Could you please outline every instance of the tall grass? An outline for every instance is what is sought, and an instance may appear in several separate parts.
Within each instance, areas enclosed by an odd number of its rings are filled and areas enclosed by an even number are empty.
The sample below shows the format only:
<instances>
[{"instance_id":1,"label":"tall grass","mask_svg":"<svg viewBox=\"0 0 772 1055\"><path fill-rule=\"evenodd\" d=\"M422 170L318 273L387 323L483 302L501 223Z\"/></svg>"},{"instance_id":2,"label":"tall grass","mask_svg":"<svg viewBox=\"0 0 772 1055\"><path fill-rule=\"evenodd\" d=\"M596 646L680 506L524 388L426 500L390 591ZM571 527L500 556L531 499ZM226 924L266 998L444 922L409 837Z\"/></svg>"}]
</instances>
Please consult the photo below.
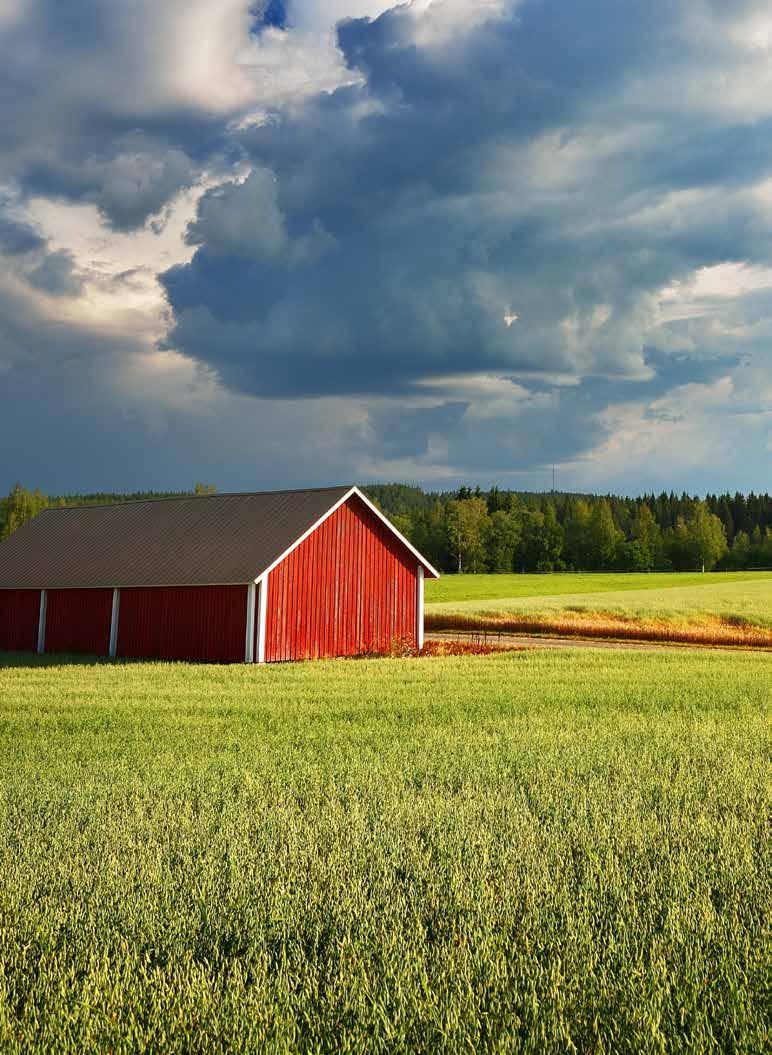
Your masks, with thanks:
<instances>
[{"instance_id":1,"label":"tall grass","mask_svg":"<svg viewBox=\"0 0 772 1055\"><path fill-rule=\"evenodd\" d=\"M581 638L675 643L708 646L737 647L772 649L772 629L752 626L735 619L724 620L709 616L696 623L684 623L663 619L622 616L612 612L577 613L570 611L510 615L495 613L478 615L447 612L431 612L426 616L425 625L427 631L454 632L489 635L495 640L494 635L546 635Z\"/></svg>"},{"instance_id":2,"label":"tall grass","mask_svg":"<svg viewBox=\"0 0 772 1055\"><path fill-rule=\"evenodd\" d=\"M765 925L770 907L768 767L770 664L766 656L570 652L417 660L344 661L259 669L142 664L61 665L19 657L0 671L0 1050L9 1051L665 1052L761 1052L768 1036L764 994L770 964Z\"/></svg>"}]
</instances>

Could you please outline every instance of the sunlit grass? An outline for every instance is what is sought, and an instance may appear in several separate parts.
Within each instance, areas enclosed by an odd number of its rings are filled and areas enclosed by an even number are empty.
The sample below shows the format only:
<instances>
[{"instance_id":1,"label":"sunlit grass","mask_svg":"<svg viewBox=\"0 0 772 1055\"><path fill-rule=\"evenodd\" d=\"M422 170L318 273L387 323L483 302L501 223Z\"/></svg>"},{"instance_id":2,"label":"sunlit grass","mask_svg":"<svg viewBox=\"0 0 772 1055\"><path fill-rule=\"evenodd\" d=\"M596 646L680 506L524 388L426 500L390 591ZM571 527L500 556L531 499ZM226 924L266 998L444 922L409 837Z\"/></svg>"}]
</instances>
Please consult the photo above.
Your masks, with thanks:
<instances>
[{"instance_id":1,"label":"sunlit grass","mask_svg":"<svg viewBox=\"0 0 772 1055\"><path fill-rule=\"evenodd\" d=\"M724 584L763 581L772 583L772 572L740 572L711 573L584 573L447 575L438 580L426 580L425 595L427 604L484 600L529 598L631 591L645 591L696 586L707 587Z\"/></svg>"},{"instance_id":2,"label":"sunlit grass","mask_svg":"<svg viewBox=\"0 0 772 1055\"><path fill-rule=\"evenodd\" d=\"M584 585L601 585L601 590L566 593L565 582L579 577L558 575L535 577L540 594L506 596L495 591L521 588L517 576L502 576L506 583L491 583L488 592L496 596L482 596L487 588L473 582L474 576L463 576L448 592L456 594L456 599L427 605L427 628L465 628L470 619L476 624L496 627L505 624L511 630L575 633L585 629L588 633L656 639L660 637L720 643L772 644L772 575L756 574L753 578L747 574L741 579L719 575L701 577L679 576L619 576L621 589L609 589L614 580L608 576L587 576ZM634 580L644 584L640 589L633 589ZM660 579L665 585L653 588ZM463 617L454 622L453 614ZM699 584L688 581L698 577ZM671 585L674 579L683 585Z\"/></svg>"},{"instance_id":3,"label":"sunlit grass","mask_svg":"<svg viewBox=\"0 0 772 1055\"><path fill-rule=\"evenodd\" d=\"M767 656L693 653L627 654L568 651L440 659L344 661L262 668L139 664L65 664L19 656L0 673L0 1051L455 1051L591 1052L760 1051L765 1046L770 878L767 838L770 664Z\"/></svg>"}]
</instances>

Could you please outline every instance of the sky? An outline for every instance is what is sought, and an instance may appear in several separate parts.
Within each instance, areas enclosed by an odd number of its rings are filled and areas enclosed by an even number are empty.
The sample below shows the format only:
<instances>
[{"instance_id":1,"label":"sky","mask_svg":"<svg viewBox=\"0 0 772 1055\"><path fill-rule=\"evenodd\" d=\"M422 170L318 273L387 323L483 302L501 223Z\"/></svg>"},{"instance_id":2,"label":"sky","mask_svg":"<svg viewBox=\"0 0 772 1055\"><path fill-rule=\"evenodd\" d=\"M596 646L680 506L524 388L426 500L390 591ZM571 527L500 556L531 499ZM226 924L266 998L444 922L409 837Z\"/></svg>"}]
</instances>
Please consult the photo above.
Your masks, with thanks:
<instances>
[{"instance_id":1,"label":"sky","mask_svg":"<svg viewBox=\"0 0 772 1055\"><path fill-rule=\"evenodd\" d=\"M49 493L188 488L200 480L230 491L395 480L443 490L466 482L536 491L550 488L554 464L560 489L604 492L766 490L772 483L772 13L767 0L419 0L394 6L377 0L0 0L0 491L18 481Z\"/></svg>"}]
</instances>

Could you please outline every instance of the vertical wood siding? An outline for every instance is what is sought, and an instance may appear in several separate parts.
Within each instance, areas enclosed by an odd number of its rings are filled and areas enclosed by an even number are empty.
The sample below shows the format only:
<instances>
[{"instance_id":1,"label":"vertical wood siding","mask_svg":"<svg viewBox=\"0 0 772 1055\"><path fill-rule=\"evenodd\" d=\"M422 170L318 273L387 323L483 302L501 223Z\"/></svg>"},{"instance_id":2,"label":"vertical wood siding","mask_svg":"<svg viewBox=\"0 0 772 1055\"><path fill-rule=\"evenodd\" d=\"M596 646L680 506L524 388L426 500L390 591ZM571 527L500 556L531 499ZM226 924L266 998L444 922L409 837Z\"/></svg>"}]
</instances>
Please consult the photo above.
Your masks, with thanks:
<instances>
[{"instance_id":1,"label":"vertical wood siding","mask_svg":"<svg viewBox=\"0 0 772 1055\"><path fill-rule=\"evenodd\" d=\"M40 594L40 590L12 590L0 589L0 650L34 651L37 646Z\"/></svg>"},{"instance_id":2,"label":"vertical wood siding","mask_svg":"<svg viewBox=\"0 0 772 1055\"><path fill-rule=\"evenodd\" d=\"M121 588L117 644L117 657L216 662L244 662L245 651L247 586L236 586L125 588Z\"/></svg>"},{"instance_id":3,"label":"vertical wood siding","mask_svg":"<svg viewBox=\"0 0 772 1055\"><path fill-rule=\"evenodd\" d=\"M45 652L69 652L108 655L109 644L112 604L112 589L55 589L47 591L47 600L45 642Z\"/></svg>"},{"instance_id":4,"label":"vertical wood siding","mask_svg":"<svg viewBox=\"0 0 772 1055\"><path fill-rule=\"evenodd\" d=\"M266 638L266 661L281 661L388 651L394 638L406 638L416 643L416 560L371 511L354 495L269 574Z\"/></svg>"}]
</instances>

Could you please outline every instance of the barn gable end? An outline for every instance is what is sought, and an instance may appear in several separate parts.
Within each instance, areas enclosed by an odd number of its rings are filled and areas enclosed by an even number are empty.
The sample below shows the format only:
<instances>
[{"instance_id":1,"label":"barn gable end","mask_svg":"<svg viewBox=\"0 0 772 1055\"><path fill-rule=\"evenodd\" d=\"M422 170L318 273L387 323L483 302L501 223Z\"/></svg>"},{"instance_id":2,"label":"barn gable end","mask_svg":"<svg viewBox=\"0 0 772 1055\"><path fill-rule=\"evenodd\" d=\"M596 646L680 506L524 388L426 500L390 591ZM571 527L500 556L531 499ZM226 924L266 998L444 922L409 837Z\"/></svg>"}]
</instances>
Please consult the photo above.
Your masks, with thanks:
<instances>
[{"instance_id":1,"label":"barn gable end","mask_svg":"<svg viewBox=\"0 0 772 1055\"><path fill-rule=\"evenodd\" d=\"M273 569L267 577L266 661L296 660L388 651L397 639L415 646L418 639L417 612L417 563L410 552L357 495L352 495Z\"/></svg>"}]
</instances>

